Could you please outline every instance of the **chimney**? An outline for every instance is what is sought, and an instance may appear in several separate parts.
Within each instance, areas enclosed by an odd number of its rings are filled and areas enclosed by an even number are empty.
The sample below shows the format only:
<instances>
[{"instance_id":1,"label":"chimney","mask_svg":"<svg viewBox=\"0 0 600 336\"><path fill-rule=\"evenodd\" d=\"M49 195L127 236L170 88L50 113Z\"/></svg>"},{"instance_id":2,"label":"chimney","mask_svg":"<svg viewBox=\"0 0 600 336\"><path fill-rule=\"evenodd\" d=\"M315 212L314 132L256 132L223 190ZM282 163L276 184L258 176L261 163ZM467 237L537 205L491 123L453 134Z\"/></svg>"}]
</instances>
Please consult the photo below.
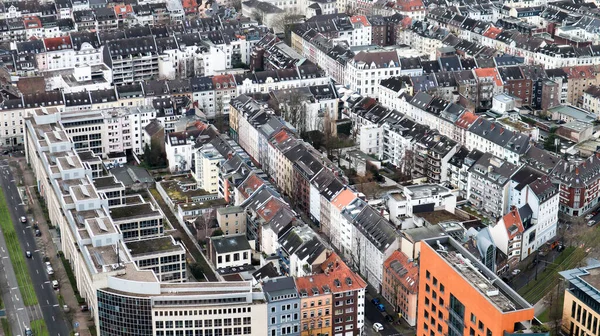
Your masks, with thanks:
<instances>
[{"instance_id":1,"label":"chimney","mask_svg":"<svg viewBox=\"0 0 600 336\"><path fill-rule=\"evenodd\" d=\"M492 123L490 129L491 130L493 130L495 127L496 126L495 123Z\"/></svg>"},{"instance_id":2,"label":"chimney","mask_svg":"<svg viewBox=\"0 0 600 336\"><path fill-rule=\"evenodd\" d=\"M488 168L488 174L492 172L493 170L493 166L489 165Z\"/></svg>"},{"instance_id":3,"label":"chimney","mask_svg":"<svg viewBox=\"0 0 600 336\"><path fill-rule=\"evenodd\" d=\"M500 134L503 134L505 130L503 126L500 131Z\"/></svg>"}]
</instances>

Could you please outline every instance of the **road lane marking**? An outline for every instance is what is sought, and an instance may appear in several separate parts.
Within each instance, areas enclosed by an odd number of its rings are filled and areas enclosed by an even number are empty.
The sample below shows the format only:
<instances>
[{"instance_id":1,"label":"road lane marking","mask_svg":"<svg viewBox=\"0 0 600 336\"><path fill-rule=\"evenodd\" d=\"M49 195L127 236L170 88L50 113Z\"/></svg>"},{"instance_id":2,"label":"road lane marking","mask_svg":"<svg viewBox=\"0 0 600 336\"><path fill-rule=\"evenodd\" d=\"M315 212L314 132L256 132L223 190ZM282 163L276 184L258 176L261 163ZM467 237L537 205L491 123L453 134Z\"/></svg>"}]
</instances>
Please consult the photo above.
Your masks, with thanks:
<instances>
[{"instance_id":1,"label":"road lane marking","mask_svg":"<svg viewBox=\"0 0 600 336\"><path fill-rule=\"evenodd\" d=\"M16 310L20 311L25 309L24 308L19 308Z\"/></svg>"},{"instance_id":2,"label":"road lane marking","mask_svg":"<svg viewBox=\"0 0 600 336\"><path fill-rule=\"evenodd\" d=\"M57 304L53 305L53 307L60 307L58 306L60 305Z\"/></svg>"},{"instance_id":3,"label":"road lane marking","mask_svg":"<svg viewBox=\"0 0 600 336\"><path fill-rule=\"evenodd\" d=\"M53 321L55 321L55 317L53 315L52 317Z\"/></svg>"},{"instance_id":4,"label":"road lane marking","mask_svg":"<svg viewBox=\"0 0 600 336\"><path fill-rule=\"evenodd\" d=\"M44 286L43 283L42 285L41 283L40 285L43 290Z\"/></svg>"},{"instance_id":5,"label":"road lane marking","mask_svg":"<svg viewBox=\"0 0 600 336\"><path fill-rule=\"evenodd\" d=\"M47 300L47 304L49 305L49 300Z\"/></svg>"},{"instance_id":6,"label":"road lane marking","mask_svg":"<svg viewBox=\"0 0 600 336\"><path fill-rule=\"evenodd\" d=\"M39 272L40 271L36 270L36 273L39 274Z\"/></svg>"}]
</instances>

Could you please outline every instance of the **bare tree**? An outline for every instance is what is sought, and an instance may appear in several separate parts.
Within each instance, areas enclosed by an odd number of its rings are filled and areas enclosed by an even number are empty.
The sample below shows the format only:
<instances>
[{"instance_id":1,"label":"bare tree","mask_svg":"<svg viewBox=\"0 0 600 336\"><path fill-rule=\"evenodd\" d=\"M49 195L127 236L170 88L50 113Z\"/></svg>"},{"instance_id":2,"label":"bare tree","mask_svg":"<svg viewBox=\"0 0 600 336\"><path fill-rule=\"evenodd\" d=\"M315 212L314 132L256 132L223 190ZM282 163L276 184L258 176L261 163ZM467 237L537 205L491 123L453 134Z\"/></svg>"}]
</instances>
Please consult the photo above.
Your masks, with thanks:
<instances>
[{"instance_id":1,"label":"bare tree","mask_svg":"<svg viewBox=\"0 0 600 336\"><path fill-rule=\"evenodd\" d=\"M276 33L280 33L283 32L287 34L293 24L297 23L301 20L302 16L298 14L295 10L287 10L282 13L276 16L271 22L271 26Z\"/></svg>"},{"instance_id":2,"label":"bare tree","mask_svg":"<svg viewBox=\"0 0 600 336\"><path fill-rule=\"evenodd\" d=\"M222 97L221 98L215 100L215 116L214 123L215 127L220 131L218 132L223 132L227 130L223 130L224 126L224 121L223 119L224 117Z\"/></svg>"},{"instance_id":3,"label":"bare tree","mask_svg":"<svg viewBox=\"0 0 600 336\"><path fill-rule=\"evenodd\" d=\"M282 114L283 118L294 126L299 133L301 134L307 131L307 111L305 101L305 97L297 90L290 90L288 99L283 105Z\"/></svg>"},{"instance_id":4,"label":"bare tree","mask_svg":"<svg viewBox=\"0 0 600 336\"><path fill-rule=\"evenodd\" d=\"M236 12L241 12L242 8L242 1L240 0L233 0L232 3L232 7L235 8Z\"/></svg>"}]
</instances>

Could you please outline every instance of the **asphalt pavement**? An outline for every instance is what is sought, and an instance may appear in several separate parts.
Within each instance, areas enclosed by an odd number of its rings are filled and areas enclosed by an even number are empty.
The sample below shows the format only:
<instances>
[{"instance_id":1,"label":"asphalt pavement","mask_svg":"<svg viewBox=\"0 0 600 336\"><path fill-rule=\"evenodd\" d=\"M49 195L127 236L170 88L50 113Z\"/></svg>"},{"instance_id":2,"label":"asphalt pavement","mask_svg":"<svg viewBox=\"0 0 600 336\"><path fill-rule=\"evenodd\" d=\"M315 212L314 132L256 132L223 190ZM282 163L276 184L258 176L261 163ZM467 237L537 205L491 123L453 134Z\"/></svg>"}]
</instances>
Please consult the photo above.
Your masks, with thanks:
<instances>
[{"instance_id":1,"label":"asphalt pavement","mask_svg":"<svg viewBox=\"0 0 600 336\"><path fill-rule=\"evenodd\" d=\"M5 275L0 278L0 288L2 288L3 295L2 299L4 303L5 309L11 328L12 333L17 336L24 335L24 328L30 325L30 321L28 311L24 304L17 282L13 266L9 257L8 249L3 234L0 233L0 274Z\"/></svg>"},{"instance_id":2,"label":"asphalt pavement","mask_svg":"<svg viewBox=\"0 0 600 336\"><path fill-rule=\"evenodd\" d=\"M70 328L65 320L62 309L59 305L55 292L51 285L50 280L47 275L42 253L37 247L37 244L31 224L31 218L27 224L21 224L19 220L21 216L27 216L20 194L13 175L8 165L7 159L0 161L0 185L4 192L7 205L11 214L11 218L15 225L17 236L24 254L26 250L32 251L33 257L27 260L28 268L39 303L39 307L33 307L33 309L29 309L30 320L44 317L50 336L66 336L70 334Z\"/></svg>"}]
</instances>

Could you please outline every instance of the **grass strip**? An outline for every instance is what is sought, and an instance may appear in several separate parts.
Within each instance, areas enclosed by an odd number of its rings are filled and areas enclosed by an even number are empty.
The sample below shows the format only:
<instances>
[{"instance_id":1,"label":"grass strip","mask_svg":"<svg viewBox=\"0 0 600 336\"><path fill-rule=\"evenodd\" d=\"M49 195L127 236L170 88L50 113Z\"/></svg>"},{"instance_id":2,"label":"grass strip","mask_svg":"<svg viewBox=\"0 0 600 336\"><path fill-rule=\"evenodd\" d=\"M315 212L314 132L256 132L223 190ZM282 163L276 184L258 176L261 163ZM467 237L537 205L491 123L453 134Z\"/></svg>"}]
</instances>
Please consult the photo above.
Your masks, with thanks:
<instances>
[{"instance_id":1,"label":"grass strip","mask_svg":"<svg viewBox=\"0 0 600 336\"><path fill-rule=\"evenodd\" d=\"M32 306L38 304L37 296L33 287L33 282L30 276L25 263L25 259L23 250L20 245L10 214L3 191L0 189L0 227L2 230L7 246L11 262L13 266L17 280L17 281L25 306Z\"/></svg>"},{"instance_id":2,"label":"grass strip","mask_svg":"<svg viewBox=\"0 0 600 336\"><path fill-rule=\"evenodd\" d=\"M560 277L558 272L576 267L579 262L585 258L586 254L585 250L581 248L568 247L550 264L547 265L543 272L538 274L538 281L532 281L518 291L518 292L524 299L533 304L537 303L540 300L551 290L557 285Z\"/></svg>"},{"instance_id":3,"label":"grass strip","mask_svg":"<svg viewBox=\"0 0 600 336\"><path fill-rule=\"evenodd\" d=\"M12 335L11 332L11 330L9 322L6 318L2 318L0 321L2 325L2 329L4 333L4 335L8 335L6 336Z\"/></svg>"},{"instance_id":4,"label":"grass strip","mask_svg":"<svg viewBox=\"0 0 600 336\"><path fill-rule=\"evenodd\" d=\"M30 327L33 333L33 335L38 336L49 336L49 331L48 333L47 327L44 320L42 319L39 319L31 321L31 327Z\"/></svg>"}]
</instances>

